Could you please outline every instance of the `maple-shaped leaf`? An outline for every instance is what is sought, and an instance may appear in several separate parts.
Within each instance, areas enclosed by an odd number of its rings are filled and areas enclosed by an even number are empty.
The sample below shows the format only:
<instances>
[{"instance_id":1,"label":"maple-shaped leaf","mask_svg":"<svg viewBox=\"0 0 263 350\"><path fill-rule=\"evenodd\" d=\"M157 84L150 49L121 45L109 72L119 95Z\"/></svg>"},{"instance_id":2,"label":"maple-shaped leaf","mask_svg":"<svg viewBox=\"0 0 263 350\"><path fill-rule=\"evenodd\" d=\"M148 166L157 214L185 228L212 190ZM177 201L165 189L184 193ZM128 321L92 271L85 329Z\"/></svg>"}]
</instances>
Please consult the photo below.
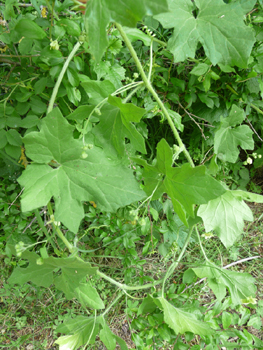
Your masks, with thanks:
<instances>
[{"instance_id":1,"label":"maple-shaped leaf","mask_svg":"<svg viewBox=\"0 0 263 350\"><path fill-rule=\"evenodd\" d=\"M73 232L77 232L81 221L84 216L83 201L94 201L101 210L114 211L135 201L142 199L145 195L133 175L132 171L123 164L124 160L106 156L102 148L90 145L88 150L84 151L82 140L74 139L72 133L74 129L61 114L60 110L56 108L43 119L40 132L32 132L25 136L24 140L27 156L32 159L33 164L29 165L18 180L25 189L21 201L23 211L30 211L47 204L53 196L55 203L55 220L60 221Z\"/></svg>"},{"instance_id":2,"label":"maple-shaped leaf","mask_svg":"<svg viewBox=\"0 0 263 350\"><path fill-rule=\"evenodd\" d=\"M102 321L102 315L96 318L92 317L78 316L72 319L68 319L56 328L56 331L59 333L68 334L60 337L54 342L59 345L59 350L74 350L79 349L82 345L86 345L89 340L89 344L94 344L97 334L98 334L100 325Z\"/></svg>"},{"instance_id":3,"label":"maple-shaped leaf","mask_svg":"<svg viewBox=\"0 0 263 350\"><path fill-rule=\"evenodd\" d=\"M131 103L122 103L121 99L117 97L109 96L107 104L101 109L100 122L98 125L93 128L92 132L95 137L95 144L102 147L110 154L116 154L115 149L119 155L123 156L125 152L125 138L128 138L135 149L142 153L146 153L144 138L137 130L132 122L138 123L145 113L145 110L136 106Z\"/></svg>"},{"instance_id":4,"label":"maple-shaped leaf","mask_svg":"<svg viewBox=\"0 0 263 350\"><path fill-rule=\"evenodd\" d=\"M147 164L143 159L131 158L138 164L144 166L143 179L145 185L144 189L148 196L153 195L153 200L155 197L155 193L166 192L171 199L175 210L182 222L187 226L188 226L186 215L187 214L194 218L194 205L207 203L212 199L222 195L226 190L217 180L206 174L206 166L200 166L193 168L188 163L180 167L172 167L173 162L172 158L173 154L167 142L163 139L157 144L157 161L152 165Z\"/></svg>"},{"instance_id":5,"label":"maple-shaped leaf","mask_svg":"<svg viewBox=\"0 0 263 350\"><path fill-rule=\"evenodd\" d=\"M226 295L226 287L229 291L231 296L232 302L235 305L241 304L243 300L253 296L254 299L256 292L255 279L248 273L243 273L232 271L225 269L221 268L210 262L206 262L205 266L192 269L199 278L207 278L209 286L213 291L220 302Z\"/></svg>"},{"instance_id":6,"label":"maple-shaped leaf","mask_svg":"<svg viewBox=\"0 0 263 350\"><path fill-rule=\"evenodd\" d=\"M175 62L183 61L188 57L194 57L198 42L201 42L207 56L214 65L220 63L225 65L236 66L244 68L247 67L247 63L252 48L255 41L253 29L245 25L244 20L244 16L248 10L248 8L252 9L256 0L246 2L250 6L242 6L241 2L234 3L236 5L227 4L222 0L196 0L195 3L199 10L196 19L193 14L194 6L193 1L189 0L168 0L170 12L155 16L165 28L174 28L174 32L168 43L168 48L173 54L175 58Z\"/></svg>"},{"instance_id":7,"label":"maple-shaped leaf","mask_svg":"<svg viewBox=\"0 0 263 350\"><path fill-rule=\"evenodd\" d=\"M82 279L87 275L95 275L98 268L93 268L90 264L77 257L61 258L50 257L45 259L33 252L26 251L22 254L22 258L29 261L28 267L16 267L8 280L12 284L18 284L22 285L28 282L32 282L39 286L48 287L52 284L55 284L58 289L63 291L68 299L70 299L75 296L73 290L78 287ZM55 275L53 270L60 270L60 275Z\"/></svg>"},{"instance_id":8,"label":"maple-shaped leaf","mask_svg":"<svg viewBox=\"0 0 263 350\"><path fill-rule=\"evenodd\" d=\"M240 108L233 104L229 116L226 118L221 118L221 124L219 129L215 132L214 145L215 152L218 156L218 157L224 161L235 163L238 157L239 153L238 145L239 146L244 149L252 150L254 149L253 132L247 125L242 125L236 126L237 124L241 124L245 117L244 111Z\"/></svg>"},{"instance_id":9,"label":"maple-shaped leaf","mask_svg":"<svg viewBox=\"0 0 263 350\"><path fill-rule=\"evenodd\" d=\"M234 195L235 191L227 191L219 197L212 200L208 203L200 206L197 213L203 220L206 232L214 230L222 242L227 248L232 246L237 239L242 234L244 225L244 220L251 221L253 220L253 215L250 209L244 201L239 197ZM240 193L241 191L237 191Z\"/></svg>"},{"instance_id":10,"label":"maple-shaped leaf","mask_svg":"<svg viewBox=\"0 0 263 350\"><path fill-rule=\"evenodd\" d=\"M187 312L180 308L176 308L171 304L163 297L158 298L154 300L159 308L164 311L164 320L167 325L172 329L173 329L176 334L183 334L187 332L191 332L194 334L202 335L206 336L213 333L209 326L205 323L197 319L194 314Z\"/></svg>"},{"instance_id":11,"label":"maple-shaped leaf","mask_svg":"<svg viewBox=\"0 0 263 350\"><path fill-rule=\"evenodd\" d=\"M93 54L97 62L100 60L108 44L108 40L106 30L107 26L111 21L120 23L122 25L129 27L135 27L138 21L142 20L143 17L147 15L152 16L163 12L168 11L167 0L127 0L123 1L115 0L91 0L87 3L84 21L91 53Z\"/></svg>"}]
</instances>

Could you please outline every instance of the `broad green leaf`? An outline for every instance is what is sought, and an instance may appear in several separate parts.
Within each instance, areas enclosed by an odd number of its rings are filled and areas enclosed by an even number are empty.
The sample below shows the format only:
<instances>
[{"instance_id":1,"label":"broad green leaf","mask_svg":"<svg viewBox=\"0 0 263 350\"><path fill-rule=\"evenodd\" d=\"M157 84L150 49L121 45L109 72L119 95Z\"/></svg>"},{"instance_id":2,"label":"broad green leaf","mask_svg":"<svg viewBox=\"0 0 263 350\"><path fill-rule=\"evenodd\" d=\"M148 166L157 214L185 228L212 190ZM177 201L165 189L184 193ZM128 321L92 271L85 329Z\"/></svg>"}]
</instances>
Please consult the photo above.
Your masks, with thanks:
<instances>
[{"instance_id":1,"label":"broad green leaf","mask_svg":"<svg viewBox=\"0 0 263 350\"><path fill-rule=\"evenodd\" d=\"M31 39L38 39L40 40L45 38L46 37L46 33L44 32L42 28L39 27L36 23L29 19L22 18L16 25L15 28L16 31L23 37Z\"/></svg>"},{"instance_id":2,"label":"broad green leaf","mask_svg":"<svg viewBox=\"0 0 263 350\"><path fill-rule=\"evenodd\" d=\"M42 93L47 85L48 79L47 77L43 77L37 81L34 86L35 94L37 95Z\"/></svg>"},{"instance_id":3,"label":"broad green leaf","mask_svg":"<svg viewBox=\"0 0 263 350\"><path fill-rule=\"evenodd\" d=\"M214 264L210 262L206 262L205 266L197 268L192 269L199 278L207 277L209 287L212 289L216 296L220 301L225 297L226 293L226 287L229 291L231 296L232 302L235 305L242 304L242 300L251 297L255 297L256 290L255 281L254 277L247 273L242 273L220 268Z\"/></svg>"},{"instance_id":4,"label":"broad green leaf","mask_svg":"<svg viewBox=\"0 0 263 350\"><path fill-rule=\"evenodd\" d=\"M115 91L115 87L114 86L110 81L106 80L102 81L89 81L81 83L81 84L89 96L90 97L89 102L91 104L96 105L106 98Z\"/></svg>"},{"instance_id":5,"label":"broad green leaf","mask_svg":"<svg viewBox=\"0 0 263 350\"><path fill-rule=\"evenodd\" d=\"M81 30L79 26L74 20L70 19L67 19L65 18L61 20L57 23L58 26L62 26L67 32L70 35L75 36L79 36L81 34Z\"/></svg>"},{"instance_id":6,"label":"broad green leaf","mask_svg":"<svg viewBox=\"0 0 263 350\"><path fill-rule=\"evenodd\" d=\"M215 152L220 159L234 163L235 163L238 157L239 153L239 146L244 149L254 150L253 131L247 125L243 125L237 126L235 125L242 123L245 117L244 111L235 105L233 105L230 112L229 116L226 118L221 118L221 123L220 128L216 131L214 141L214 146Z\"/></svg>"},{"instance_id":7,"label":"broad green leaf","mask_svg":"<svg viewBox=\"0 0 263 350\"><path fill-rule=\"evenodd\" d=\"M99 326L101 322L101 317L94 318L94 317L77 316L76 318L72 319L67 319L63 324L58 326L56 329L57 332L67 334L67 335L59 337L60 338L54 342L59 345L59 350L74 350L78 349L83 345L85 345L89 340L89 344L94 344L97 335L99 331Z\"/></svg>"},{"instance_id":8,"label":"broad green leaf","mask_svg":"<svg viewBox=\"0 0 263 350\"><path fill-rule=\"evenodd\" d=\"M214 66L219 63L225 65L236 66L244 68L247 67L247 63L252 48L255 41L254 36L253 29L245 25L243 20L248 8L252 9L256 1L249 1L249 6L243 7L240 2L236 2L234 6L225 4L223 0L196 0L195 3L199 10L196 19L193 14L193 2L190 0L168 0L170 13L159 14L153 18L158 19L165 28L174 28L174 32L168 43L168 47L174 55L176 62L183 61L188 57L194 57L198 42L201 42L207 56Z\"/></svg>"},{"instance_id":9,"label":"broad green leaf","mask_svg":"<svg viewBox=\"0 0 263 350\"><path fill-rule=\"evenodd\" d=\"M20 135L17 130L11 129L6 132L6 136L8 143L14 146L21 146L22 144L22 140Z\"/></svg>"},{"instance_id":10,"label":"broad green leaf","mask_svg":"<svg viewBox=\"0 0 263 350\"><path fill-rule=\"evenodd\" d=\"M148 196L153 195L153 200L156 197L152 194L160 195L160 192L166 192L170 197L173 203L174 209L183 223L188 226L186 217L186 213L194 218L194 204L206 204L212 199L222 195L226 190L220 183L210 176L206 174L206 166L200 166L193 168L187 163L180 167L172 167L173 162L171 149L165 140L163 139L157 144L157 161L155 165L149 165L143 159L131 158L136 162L144 167L143 177L145 186L144 189Z\"/></svg>"},{"instance_id":11,"label":"broad green leaf","mask_svg":"<svg viewBox=\"0 0 263 350\"><path fill-rule=\"evenodd\" d=\"M142 20L144 16L148 15L150 16L164 12L168 10L167 1L165 0L127 0L124 2L117 0L91 0L87 3L85 15L85 26L88 37L88 41L90 46L90 50L97 62L99 62L108 44L106 29L110 21L117 22L128 27L135 27L138 21Z\"/></svg>"},{"instance_id":12,"label":"broad green leaf","mask_svg":"<svg viewBox=\"0 0 263 350\"><path fill-rule=\"evenodd\" d=\"M102 149L94 146L84 152L82 140L74 139L72 133L74 129L61 114L60 110L56 108L43 119L40 132L32 132L24 137L24 142L27 155L34 163L28 166L18 181L25 189L23 193L21 202L23 211L28 211L46 205L53 196L55 203L55 220L63 222L72 232L77 232L80 222L84 216L82 201L94 201L100 209L114 212L119 208L141 199L146 195L140 190L139 185L133 176L132 171L125 166L122 159L109 158Z\"/></svg>"},{"instance_id":13,"label":"broad green leaf","mask_svg":"<svg viewBox=\"0 0 263 350\"><path fill-rule=\"evenodd\" d=\"M203 204L209 202L211 198L215 198L226 192L222 185L213 178L206 174L206 166L200 166L193 168L188 164L186 164L181 167L175 168L171 167L166 173L166 177L164 181L164 185L167 190L167 192L170 196L174 205L177 201L183 206L186 211L190 216L194 217L194 204Z\"/></svg>"},{"instance_id":14,"label":"broad green leaf","mask_svg":"<svg viewBox=\"0 0 263 350\"><path fill-rule=\"evenodd\" d=\"M227 191L219 197L212 200L208 203L200 206L197 212L198 216L202 217L205 227L206 233L214 230L222 242L227 248L232 246L242 233L244 225L244 220L251 221L253 220L253 215L250 209L244 201L234 195L235 191Z\"/></svg>"},{"instance_id":15,"label":"broad green leaf","mask_svg":"<svg viewBox=\"0 0 263 350\"><path fill-rule=\"evenodd\" d=\"M116 340L114 335L107 324L106 323L104 317L101 323L102 324L102 328L99 334L100 335L100 339L104 344L108 350L115 350L116 348Z\"/></svg>"},{"instance_id":16,"label":"broad green leaf","mask_svg":"<svg viewBox=\"0 0 263 350\"><path fill-rule=\"evenodd\" d=\"M161 308L164 313L164 320L167 325L174 330L175 334L183 334L187 332L191 332L195 334L206 336L212 334L212 332L208 325L201 321L196 319L194 315L179 308L175 307L162 297L159 297L156 301L159 308L161 303Z\"/></svg>"},{"instance_id":17,"label":"broad green leaf","mask_svg":"<svg viewBox=\"0 0 263 350\"><path fill-rule=\"evenodd\" d=\"M105 306L99 295L94 287L93 287L88 283L83 284L82 282L74 291L75 297L77 298L84 307L89 307L95 309L103 309L106 307Z\"/></svg>"},{"instance_id":18,"label":"broad green leaf","mask_svg":"<svg viewBox=\"0 0 263 350\"><path fill-rule=\"evenodd\" d=\"M80 106L69 115L68 114L67 119L72 120L77 120L81 121L87 119L90 115L94 109L95 107L96 106L88 105L83 105L85 106Z\"/></svg>"},{"instance_id":19,"label":"broad green leaf","mask_svg":"<svg viewBox=\"0 0 263 350\"><path fill-rule=\"evenodd\" d=\"M123 156L125 152L125 138L130 139L132 146L141 153L146 153L146 150L143 136L137 131L133 122L138 123L145 113L145 110L130 103L122 103L121 99L117 97L109 96L108 100L109 104L107 104L102 108L100 118L100 123L93 128L92 132L95 137L95 144L104 148L107 153L111 154L115 154L115 149L119 155Z\"/></svg>"},{"instance_id":20,"label":"broad green leaf","mask_svg":"<svg viewBox=\"0 0 263 350\"><path fill-rule=\"evenodd\" d=\"M40 256L35 253L26 251L22 254L22 258L28 260L29 264L26 268L16 267L9 279L9 283L22 285L30 281L39 286L48 287L52 284L55 284L58 289L63 291L68 299L70 299L75 296L72 292L79 285L81 280L87 275L95 275L97 268L93 268L90 264L83 261L79 258L74 257L64 258L58 258L50 257L46 259L42 259L40 265L39 260ZM60 275L58 276L53 274L54 270L60 270Z\"/></svg>"}]
</instances>

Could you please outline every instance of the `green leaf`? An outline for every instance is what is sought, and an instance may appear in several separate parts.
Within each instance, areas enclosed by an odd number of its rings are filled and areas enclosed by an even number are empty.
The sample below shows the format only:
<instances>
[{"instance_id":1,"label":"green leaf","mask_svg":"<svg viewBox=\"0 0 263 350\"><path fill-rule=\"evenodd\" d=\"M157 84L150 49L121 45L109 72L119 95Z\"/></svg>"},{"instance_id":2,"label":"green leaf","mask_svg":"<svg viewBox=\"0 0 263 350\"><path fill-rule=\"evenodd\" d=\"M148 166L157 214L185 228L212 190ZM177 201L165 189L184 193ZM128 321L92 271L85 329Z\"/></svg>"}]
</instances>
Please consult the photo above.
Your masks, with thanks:
<instances>
[{"instance_id":1,"label":"green leaf","mask_svg":"<svg viewBox=\"0 0 263 350\"><path fill-rule=\"evenodd\" d=\"M78 349L83 345L85 345L89 340L89 344L94 344L97 335L99 331L99 326L101 321L101 317L96 317L98 318L90 317L78 316L73 319L67 319L63 324L58 326L55 330L59 333L69 334L68 335L59 337L60 338L54 342L59 345L59 350L74 350Z\"/></svg>"},{"instance_id":2,"label":"green leaf","mask_svg":"<svg viewBox=\"0 0 263 350\"><path fill-rule=\"evenodd\" d=\"M210 262L206 262L204 267L194 268L192 269L199 278L207 278L209 287L213 290L218 300L220 301L225 297L226 293L226 287L229 291L231 296L232 302L235 305L242 304L242 300L251 297L255 297L256 292L255 279L250 274L231 271L226 270L228 269L223 269Z\"/></svg>"},{"instance_id":3,"label":"green leaf","mask_svg":"<svg viewBox=\"0 0 263 350\"><path fill-rule=\"evenodd\" d=\"M58 26L62 26L66 31L69 35L75 36L79 36L81 34L81 30L79 26L75 21L71 19L65 19L67 18L60 20L57 24Z\"/></svg>"},{"instance_id":4,"label":"green leaf","mask_svg":"<svg viewBox=\"0 0 263 350\"><path fill-rule=\"evenodd\" d=\"M183 334L187 332L191 332L195 334L206 336L212 334L212 332L208 325L201 321L195 318L194 314L185 311L179 308L175 307L162 297L157 298L159 299L155 299L156 303L159 308L163 309L164 315L164 320L167 325L174 330L175 334ZM161 303L161 308L160 306Z\"/></svg>"},{"instance_id":5,"label":"green leaf","mask_svg":"<svg viewBox=\"0 0 263 350\"><path fill-rule=\"evenodd\" d=\"M67 116L67 119L72 120L76 120L81 121L87 119L92 111L94 110L95 106L89 105L83 105L85 106L80 106L73 112Z\"/></svg>"},{"instance_id":6,"label":"green leaf","mask_svg":"<svg viewBox=\"0 0 263 350\"><path fill-rule=\"evenodd\" d=\"M34 87L35 93L36 95L40 94L44 91L46 86L47 86L48 78L46 77L44 77L40 79L35 83Z\"/></svg>"},{"instance_id":7,"label":"green leaf","mask_svg":"<svg viewBox=\"0 0 263 350\"><path fill-rule=\"evenodd\" d=\"M23 37L31 39L36 39L41 40L45 38L46 36L46 34L36 23L29 19L22 18L16 25L15 28L16 31Z\"/></svg>"},{"instance_id":8,"label":"green leaf","mask_svg":"<svg viewBox=\"0 0 263 350\"><path fill-rule=\"evenodd\" d=\"M165 140L163 139L157 144L157 163L153 166L146 163L146 161L136 158L131 159L144 167L143 177L145 186L144 189L148 196L154 194L159 197L162 192L166 192L170 197L173 203L174 209L183 223L188 226L186 217L186 213L193 217L194 217L194 204L201 204L208 203L212 198L216 198L221 195L226 191L222 185L213 178L206 174L206 166L200 166L193 168L187 163L180 167L172 167L173 162L171 149ZM156 199L154 195L152 199Z\"/></svg>"},{"instance_id":9,"label":"green leaf","mask_svg":"<svg viewBox=\"0 0 263 350\"><path fill-rule=\"evenodd\" d=\"M90 148L83 157L83 142L72 137L73 128L61 114L57 107L42 120L40 132L32 132L24 137L24 143L28 157L35 163L28 166L18 181L25 189L23 193L21 202L23 211L30 211L36 208L46 205L53 195L55 202L55 219L64 223L72 232L77 232L80 222L84 216L82 201L94 201L100 209L113 212L119 208L141 199L146 195L140 190L139 185L133 176L132 170L128 169L123 163L122 159L110 158L99 147Z\"/></svg>"},{"instance_id":10,"label":"green leaf","mask_svg":"<svg viewBox=\"0 0 263 350\"><path fill-rule=\"evenodd\" d=\"M229 116L226 118L221 118L221 124L219 129L215 132L214 146L215 152L218 156L218 157L224 161L235 163L238 157L239 153L238 145L239 146L244 149L254 150L253 131L247 125L235 126L241 123L245 119L244 111L235 105L233 105L230 112Z\"/></svg>"},{"instance_id":11,"label":"green leaf","mask_svg":"<svg viewBox=\"0 0 263 350\"><path fill-rule=\"evenodd\" d=\"M41 261L43 262L40 266L38 263L40 256L35 253L26 251L22 254L22 258L28 260L29 264L26 268L16 267L13 272L8 281L12 284L18 284L22 285L30 281L39 286L48 287L52 284L55 284L58 289L63 291L68 299L70 299L75 296L73 291L80 283L83 278L87 275L95 275L97 268L93 268L90 264L83 261L79 258L74 257L64 258L58 258L50 257ZM60 275L53 275L54 270L60 270Z\"/></svg>"},{"instance_id":12,"label":"green leaf","mask_svg":"<svg viewBox=\"0 0 263 350\"><path fill-rule=\"evenodd\" d=\"M79 84L79 78L77 73L73 68L69 67L68 66L67 72L66 70L67 74L67 75L69 82L73 87L77 87Z\"/></svg>"},{"instance_id":13,"label":"green leaf","mask_svg":"<svg viewBox=\"0 0 263 350\"><path fill-rule=\"evenodd\" d=\"M138 123L145 113L145 110L130 103L122 103L121 99L117 97L109 96L108 100L109 104L107 104L102 108L100 118L99 116L100 122L92 131L95 137L95 144L102 147L110 154L116 154L115 149L119 155L123 156L125 152L125 138L130 139L132 146L140 152L145 154L146 150L143 136L138 132L133 123L133 122Z\"/></svg>"},{"instance_id":14,"label":"green leaf","mask_svg":"<svg viewBox=\"0 0 263 350\"><path fill-rule=\"evenodd\" d=\"M197 213L203 219L205 227L206 233L214 230L222 242L227 248L233 245L234 243L243 232L244 224L244 220L253 221L253 215L250 209L244 201L234 195L235 191L226 191L224 194L217 198L212 200L208 203L200 206Z\"/></svg>"},{"instance_id":15,"label":"green leaf","mask_svg":"<svg viewBox=\"0 0 263 350\"><path fill-rule=\"evenodd\" d=\"M94 287L93 287L88 283L84 283L86 284L80 284L74 291L75 296L80 302L84 307L89 307L95 309L103 309L106 307L105 306L99 295Z\"/></svg>"},{"instance_id":16,"label":"green leaf","mask_svg":"<svg viewBox=\"0 0 263 350\"><path fill-rule=\"evenodd\" d=\"M239 198L250 202L263 203L263 196L255 193L239 190L234 190L236 191L231 191L232 195Z\"/></svg>"},{"instance_id":17,"label":"green leaf","mask_svg":"<svg viewBox=\"0 0 263 350\"><path fill-rule=\"evenodd\" d=\"M208 64L204 63L200 63L194 67L190 73L190 74L198 76L201 76L207 73L210 68L210 66Z\"/></svg>"},{"instance_id":18,"label":"green leaf","mask_svg":"<svg viewBox=\"0 0 263 350\"><path fill-rule=\"evenodd\" d=\"M118 0L91 0L87 3L85 15L85 26L88 37L88 41L90 46L90 50L96 61L99 62L104 52L108 45L108 41L106 29L110 21L117 22L128 27L135 27L138 21L142 20L143 17L147 15L151 16L157 14L167 11L168 9L166 0L126 0L125 2L121 2Z\"/></svg>"},{"instance_id":19,"label":"green leaf","mask_svg":"<svg viewBox=\"0 0 263 350\"><path fill-rule=\"evenodd\" d=\"M7 138L6 133L8 133L4 130L0 130L0 149L4 148L6 146L7 142Z\"/></svg>"},{"instance_id":20,"label":"green leaf","mask_svg":"<svg viewBox=\"0 0 263 350\"><path fill-rule=\"evenodd\" d=\"M150 36L149 36L140 30L136 28L123 27L123 29L125 32L130 41L133 42L139 40L143 41L144 45L149 46L151 45L151 40Z\"/></svg>"},{"instance_id":21,"label":"green leaf","mask_svg":"<svg viewBox=\"0 0 263 350\"><path fill-rule=\"evenodd\" d=\"M47 105L43 102L42 101L38 96L32 96L30 99L30 105L33 113L37 114L41 114L45 113L47 109Z\"/></svg>"},{"instance_id":22,"label":"green leaf","mask_svg":"<svg viewBox=\"0 0 263 350\"><path fill-rule=\"evenodd\" d=\"M115 334L115 338L120 347L121 350L128 350L128 348L124 340L116 335Z\"/></svg>"},{"instance_id":23,"label":"green leaf","mask_svg":"<svg viewBox=\"0 0 263 350\"><path fill-rule=\"evenodd\" d=\"M173 54L175 58L175 62L183 61L189 57L194 57L198 42L201 42L207 56L214 66L219 63L225 65L236 66L244 68L247 67L247 63L252 48L255 41L254 36L253 29L245 25L243 20L248 7L243 8L239 1L233 6L226 4L221 0L196 0L195 2L199 10L196 19L193 14L193 2L190 0L168 0L170 13L160 14L154 17L166 28L174 28L174 32L168 43L168 48ZM252 9L255 1L249 1L249 8Z\"/></svg>"},{"instance_id":24,"label":"green leaf","mask_svg":"<svg viewBox=\"0 0 263 350\"><path fill-rule=\"evenodd\" d=\"M20 134L18 133L19 132L13 129L11 129L6 132L6 137L9 144L15 146L21 146L22 144L22 140Z\"/></svg>"},{"instance_id":25,"label":"green leaf","mask_svg":"<svg viewBox=\"0 0 263 350\"><path fill-rule=\"evenodd\" d=\"M94 81L82 82L81 84L90 97L89 102L91 104L96 105L106 98L115 91L115 87L114 86L110 81L106 80L102 81Z\"/></svg>"},{"instance_id":26,"label":"green leaf","mask_svg":"<svg viewBox=\"0 0 263 350\"><path fill-rule=\"evenodd\" d=\"M115 350L116 348L116 340L114 335L107 324L106 323L103 317L103 321L101 323L103 328L101 330L99 334L100 336L101 341L103 342L108 350Z\"/></svg>"}]
</instances>

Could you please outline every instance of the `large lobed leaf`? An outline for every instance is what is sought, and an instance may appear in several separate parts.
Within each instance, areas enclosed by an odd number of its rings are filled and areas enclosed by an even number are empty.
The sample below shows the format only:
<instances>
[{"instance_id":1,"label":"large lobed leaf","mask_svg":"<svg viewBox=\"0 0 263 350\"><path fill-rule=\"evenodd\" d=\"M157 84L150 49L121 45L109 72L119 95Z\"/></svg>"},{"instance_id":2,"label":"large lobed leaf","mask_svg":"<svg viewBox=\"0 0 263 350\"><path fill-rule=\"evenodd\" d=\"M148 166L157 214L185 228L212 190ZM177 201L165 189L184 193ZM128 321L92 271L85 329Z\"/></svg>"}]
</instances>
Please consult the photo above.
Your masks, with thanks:
<instances>
[{"instance_id":1,"label":"large lobed leaf","mask_svg":"<svg viewBox=\"0 0 263 350\"><path fill-rule=\"evenodd\" d=\"M40 256L32 252L27 251L22 254L22 258L28 260L29 264L26 268L20 267L16 267L13 272L8 281L12 284L18 284L22 285L28 282L32 282L39 286L48 287L52 284L55 284L58 289L63 291L68 299L75 298L74 289L78 287L84 276L96 274L97 268L93 268L89 263L85 262L78 257L60 258L49 257L45 259L41 259ZM103 307L103 303L98 301L98 296L96 305ZM54 274L55 271L60 271L59 275Z\"/></svg>"},{"instance_id":2,"label":"large lobed leaf","mask_svg":"<svg viewBox=\"0 0 263 350\"><path fill-rule=\"evenodd\" d=\"M239 2L232 4L225 4L223 0L196 0L195 3L199 10L196 19L193 13L194 5L191 0L168 0L170 12L156 15L155 18L158 19L165 28L174 28L174 32L168 43L168 47L174 55L176 62L183 61L189 57L194 57L198 42L202 43L207 56L211 61L213 65L220 63L233 66L246 67L255 39L254 38L253 30L244 24L243 18L246 13L253 8L256 0L246 1L246 6Z\"/></svg>"},{"instance_id":3,"label":"large lobed leaf","mask_svg":"<svg viewBox=\"0 0 263 350\"><path fill-rule=\"evenodd\" d=\"M146 161L136 158L132 159L144 167L143 177L145 186L144 191L154 199L159 197L164 191L170 196L175 210L183 223L188 226L186 214L194 218L194 204L204 204L220 196L227 191L225 189L217 180L206 174L206 166L200 166L193 168L187 163L180 167L172 167L173 162L172 158L173 154L167 142L163 139L157 144L157 160L155 165L149 165Z\"/></svg>"},{"instance_id":4,"label":"large lobed leaf","mask_svg":"<svg viewBox=\"0 0 263 350\"><path fill-rule=\"evenodd\" d=\"M226 288L229 290L231 297L233 305L237 305L242 303L242 301L250 298L254 298L256 292L255 279L250 274L246 273L241 273L220 268L212 263L207 261L205 266L192 269L199 278L207 277L209 286L213 291L220 302L226 295Z\"/></svg>"},{"instance_id":5,"label":"large lobed leaf","mask_svg":"<svg viewBox=\"0 0 263 350\"><path fill-rule=\"evenodd\" d=\"M247 125L237 125L242 123L245 118L244 110L234 105L233 105L229 114L228 118L221 118L221 124L219 129L215 132L214 146L215 152L221 160L236 163L239 153L238 145L239 146L244 149L252 150L254 149L253 132Z\"/></svg>"},{"instance_id":6,"label":"large lobed leaf","mask_svg":"<svg viewBox=\"0 0 263 350\"><path fill-rule=\"evenodd\" d=\"M200 206L197 212L198 216L202 217L205 227L206 233L214 230L222 242L227 248L233 245L234 243L242 233L244 225L244 220L251 221L253 220L253 215L250 209L247 205L242 199L241 194L242 191L237 191L239 196L235 195L235 191L228 191L219 197L212 200L208 203Z\"/></svg>"},{"instance_id":7,"label":"large lobed leaf","mask_svg":"<svg viewBox=\"0 0 263 350\"><path fill-rule=\"evenodd\" d=\"M100 60L108 44L108 40L106 30L107 26L111 21L116 22L128 27L135 27L138 21L142 20L143 17L147 15L153 15L168 11L167 0L127 0L123 1L115 0L91 0L87 3L85 17L85 26L88 37L88 39L90 50L97 62Z\"/></svg>"},{"instance_id":8,"label":"large lobed leaf","mask_svg":"<svg viewBox=\"0 0 263 350\"><path fill-rule=\"evenodd\" d=\"M82 141L73 138L72 133L74 129L61 114L60 110L56 107L48 116L43 119L40 132L32 132L24 137L27 156L32 159L33 164L29 165L18 180L25 189L21 201L23 211L28 211L46 205L50 199L54 197L56 210L55 215L56 221L60 221L72 231L77 233L80 222L84 216L82 201L95 201L101 210L112 211L141 199L146 195L140 188L131 171L122 163L122 159L107 156L101 148L95 147L84 152Z\"/></svg>"}]
</instances>

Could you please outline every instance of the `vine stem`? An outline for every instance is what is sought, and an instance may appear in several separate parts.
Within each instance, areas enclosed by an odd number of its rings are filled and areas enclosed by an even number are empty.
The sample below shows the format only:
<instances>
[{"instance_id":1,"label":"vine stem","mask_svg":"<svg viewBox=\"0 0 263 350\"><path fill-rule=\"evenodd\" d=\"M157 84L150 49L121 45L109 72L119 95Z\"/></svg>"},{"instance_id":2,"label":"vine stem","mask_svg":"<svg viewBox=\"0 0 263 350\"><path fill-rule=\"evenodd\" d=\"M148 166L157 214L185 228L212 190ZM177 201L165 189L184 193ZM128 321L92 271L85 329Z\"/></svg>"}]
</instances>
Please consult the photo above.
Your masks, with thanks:
<instances>
[{"instance_id":1,"label":"vine stem","mask_svg":"<svg viewBox=\"0 0 263 350\"><path fill-rule=\"evenodd\" d=\"M60 73L57 81L55 85L51 96L49 105L47 110L47 114L51 112L53 109L54 104L58 91L59 88L61 84L62 80L70 62L82 44L81 42L77 42L71 52L64 64L62 69Z\"/></svg>"},{"instance_id":2,"label":"vine stem","mask_svg":"<svg viewBox=\"0 0 263 350\"><path fill-rule=\"evenodd\" d=\"M129 50L131 55L134 60L137 67L141 75L143 81L145 85L156 101L160 107L163 113L167 119L169 124L178 143L179 147L183 149L183 152L186 158L192 167L194 167L195 166L193 161L189 153L185 147L179 134L170 116L168 111L154 89L151 83L148 79L144 71L140 61L130 41L127 36L122 27L119 23L115 23L115 25L123 39L126 45Z\"/></svg>"},{"instance_id":3,"label":"vine stem","mask_svg":"<svg viewBox=\"0 0 263 350\"><path fill-rule=\"evenodd\" d=\"M171 264L171 265L167 271L163 280L162 293L162 297L164 297L164 289L166 280L172 275L175 269L176 268L183 257L184 254L190 240L191 235L195 226L193 226L189 228L189 231L183 247L177 260Z\"/></svg>"},{"instance_id":4,"label":"vine stem","mask_svg":"<svg viewBox=\"0 0 263 350\"><path fill-rule=\"evenodd\" d=\"M115 285L122 290L126 291L127 290L131 290L129 291L136 290L141 290L150 288L162 283L163 279L158 280L151 283L140 286L129 286L125 284L120 283L117 281L108 276L102 272L98 270L96 271L97 275L105 279L111 283Z\"/></svg>"}]
</instances>

